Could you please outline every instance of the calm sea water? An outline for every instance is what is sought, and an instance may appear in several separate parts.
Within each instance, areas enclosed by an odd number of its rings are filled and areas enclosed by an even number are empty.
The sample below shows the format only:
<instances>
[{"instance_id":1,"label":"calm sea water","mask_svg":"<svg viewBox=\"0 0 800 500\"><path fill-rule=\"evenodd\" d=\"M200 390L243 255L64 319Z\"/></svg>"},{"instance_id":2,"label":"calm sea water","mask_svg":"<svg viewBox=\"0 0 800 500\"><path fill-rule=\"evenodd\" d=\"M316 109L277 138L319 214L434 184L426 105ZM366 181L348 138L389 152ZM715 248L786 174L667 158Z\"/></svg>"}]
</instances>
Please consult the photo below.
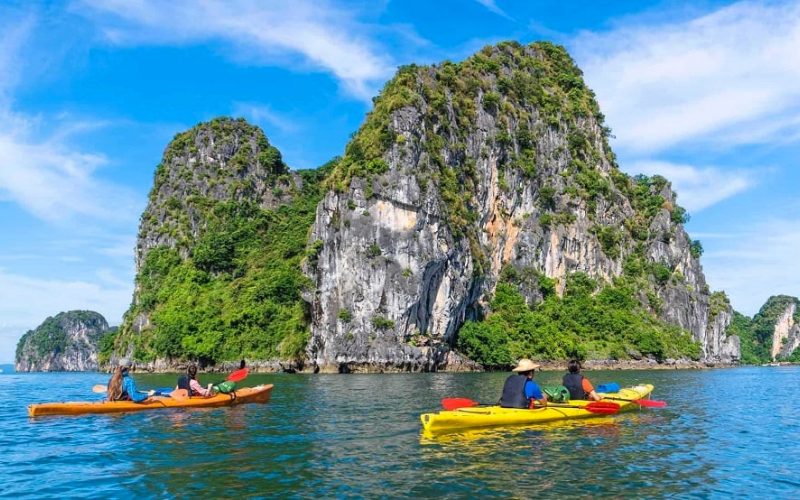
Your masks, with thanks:
<instances>
[{"instance_id":1,"label":"calm sea water","mask_svg":"<svg viewBox=\"0 0 800 500\"><path fill-rule=\"evenodd\" d=\"M2 374L0 383L0 495L10 497L184 497L197 494L203 497L454 497L610 496L657 497L800 497L800 406L795 395L800 377L799 367L767 367L698 371L587 372L594 382L655 383L654 399L668 400L669 407L583 421L453 435L432 441L420 438L419 413L436 409L442 397L462 396L489 402L497 400L505 374L294 375L250 375L247 384L275 383L272 401L266 405L248 405L224 409L168 410L109 416L27 418L26 404L37 402L93 399L91 385L107 382L104 374ZM136 375L141 388L173 384L175 376ZM545 372L536 377L543 383L558 383L561 373ZM201 382L214 381L214 376L200 377Z\"/></svg>"}]
</instances>

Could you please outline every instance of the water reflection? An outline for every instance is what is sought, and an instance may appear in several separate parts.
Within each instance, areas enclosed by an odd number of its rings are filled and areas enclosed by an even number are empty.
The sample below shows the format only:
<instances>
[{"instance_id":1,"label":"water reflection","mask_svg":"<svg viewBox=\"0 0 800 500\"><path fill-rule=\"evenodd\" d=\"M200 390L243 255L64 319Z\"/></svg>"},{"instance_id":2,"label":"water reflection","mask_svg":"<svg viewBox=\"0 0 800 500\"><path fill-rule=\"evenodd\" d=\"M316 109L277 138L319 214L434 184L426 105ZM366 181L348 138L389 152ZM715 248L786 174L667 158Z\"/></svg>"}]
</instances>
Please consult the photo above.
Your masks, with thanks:
<instances>
[{"instance_id":1,"label":"water reflection","mask_svg":"<svg viewBox=\"0 0 800 500\"><path fill-rule=\"evenodd\" d=\"M104 374L76 374L0 376L0 398L20 403L0 405L0 494L7 496L214 497L243 496L272 497L387 497L406 496L487 497L574 496L647 497L794 496L800 487L795 472L800 449L784 444L800 430L800 420L792 394L800 368L778 370L745 368L702 372L598 372L589 374L595 383L616 381L624 386L646 381L656 384L654 398L669 401L669 408L625 413L608 417L448 434L429 441L420 435L419 414L438 409L442 398L461 396L485 402L495 402L507 374L421 374L329 376L283 375L250 375L246 384L274 383L271 403L215 409L153 411L123 415L27 419L24 406L33 401L89 399L91 386L106 381ZM170 385L175 376L140 376L142 387ZM546 372L537 376L543 384L557 383L562 373Z\"/></svg>"}]
</instances>

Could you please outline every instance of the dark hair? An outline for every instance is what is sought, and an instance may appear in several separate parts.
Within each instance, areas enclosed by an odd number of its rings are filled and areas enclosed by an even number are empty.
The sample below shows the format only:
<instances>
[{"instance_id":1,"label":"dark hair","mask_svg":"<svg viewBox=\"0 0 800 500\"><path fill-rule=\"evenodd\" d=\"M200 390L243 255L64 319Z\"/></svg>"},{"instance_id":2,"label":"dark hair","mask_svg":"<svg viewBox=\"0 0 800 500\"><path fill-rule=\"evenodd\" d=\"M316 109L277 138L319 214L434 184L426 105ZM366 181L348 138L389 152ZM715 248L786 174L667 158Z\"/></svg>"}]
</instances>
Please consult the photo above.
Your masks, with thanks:
<instances>
[{"instance_id":1,"label":"dark hair","mask_svg":"<svg viewBox=\"0 0 800 500\"><path fill-rule=\"evenodd\" d=\"M240 363L239 369L244 369L245 367L245 361L243 358Z\"/></svg>"},{"instance_id":2,"label":"dark hair","mask_svg":"<svg viewBox=\"0 0 800 500\"><path fill-rule=\"evenodd\" d=\"M577 373L580 371L581 367L580 362L576 359L570 359L568 363L568 369L570 373Z\"/></svg>"},{"instance_id":3,"label":"dark hair","mask_svg":"<svg viewBox=\"0 0 800 500\"><path fill-rule=\"evenodd\" d=\"M190 379L195 379L197 371L197 367L196 366L192 364L193 365L189 365L188 370L187 368L188 375Z\"/></svg>"}]
</instances>

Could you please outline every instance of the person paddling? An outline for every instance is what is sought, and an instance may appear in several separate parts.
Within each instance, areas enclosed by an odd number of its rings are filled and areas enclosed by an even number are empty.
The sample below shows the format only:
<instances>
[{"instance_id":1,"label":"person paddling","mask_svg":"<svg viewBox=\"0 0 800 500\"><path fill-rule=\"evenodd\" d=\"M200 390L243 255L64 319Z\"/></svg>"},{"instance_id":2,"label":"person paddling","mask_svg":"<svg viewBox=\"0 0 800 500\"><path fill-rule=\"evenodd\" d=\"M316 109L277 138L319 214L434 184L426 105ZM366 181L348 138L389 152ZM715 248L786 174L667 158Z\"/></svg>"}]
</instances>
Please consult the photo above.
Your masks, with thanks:
<instances>
[{"instance_id":1,"label":"person paddling","mask_svg":"<svg viewBox=\"0 0 800 500\"><path fill-rule=\"evenodd\" d=\"M602 398L598 395L590 381L580 373L581 369L580 362L576 359L571 359L568 363L568 373L563 376L562 383L570 392L570 399L577 400L585 400L600 401Z\"/></svg>"},{"instance_id":2,"label":"person paddling","mask_svg":"<svg viewBox=\"0 0 800 500\"><path fill-rule=\"evenodd\" d=\"M528 359L522 359L512 371L516 373L508 377L505 382L499 405L505 408L534 408L536 404L543 407L547 407L547 397L542 392L539 386L533 379L535 370L541 366Z\"/></svg>"},{"instance_id":3,"label":"person paddling","mask_svg":"<svg viewBox=\"0 0 800 500\"><path fill-rule=\"evenodd\" d=\"M129 375L129 370L132 366L132 362L127 358L123 358L119 360L118 365L107 386L107 397L109 401L126 401L143 402L153 395L155 391L151 390L146 393L140 393L137 389L134 379Z\"/></svg>"},{"instance_id":4,"label":"person paddling","mask_svg":"<svg viewBox=\"0 0 800 500\"><path fill-rule=\"evenodd\" d=\"M207 397L213 395L212 386L210 382L206 388L201 386L196 377L197 373L197 366L193 364L187 368L187 374L179 376L177 389L186 389L188 396L198 396Z\"/></svg>"}]
</instances>

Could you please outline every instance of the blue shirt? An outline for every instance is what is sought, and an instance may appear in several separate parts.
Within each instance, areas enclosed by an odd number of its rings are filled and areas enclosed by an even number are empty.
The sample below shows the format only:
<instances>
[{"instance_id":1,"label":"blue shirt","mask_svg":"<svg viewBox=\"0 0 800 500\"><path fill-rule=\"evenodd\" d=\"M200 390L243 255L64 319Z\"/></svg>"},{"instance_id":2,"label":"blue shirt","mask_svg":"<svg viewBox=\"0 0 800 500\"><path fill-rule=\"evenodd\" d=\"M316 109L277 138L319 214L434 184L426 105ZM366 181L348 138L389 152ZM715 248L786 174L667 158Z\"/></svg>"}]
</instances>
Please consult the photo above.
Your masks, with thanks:
<instances>
[{"instance_id":1,"label":"blue shirt","mask_svg":"<svg viewBox=\"0 0 800 500\"><path fill-rule=\"evenodd\" d=\"M541 389L535 381L531 380L527 380L524 387L525 394L526 400L535 399L539 400L543 399L543 395Z\"/></svg>"},{"instance_id":2,"label":"blue shirt","mask_svg":"<svg viewBox=\"0 0 800 500\"><path fill-rule=\"evenodd\" d=\"M135 382L132 377L131 378L127 372L123 374L123 379L122 388L123 392L127 394L130 399L135 402L139 402L143 401L148 398L148 394L138 393Z\"/></svg>"}]
</instances>

